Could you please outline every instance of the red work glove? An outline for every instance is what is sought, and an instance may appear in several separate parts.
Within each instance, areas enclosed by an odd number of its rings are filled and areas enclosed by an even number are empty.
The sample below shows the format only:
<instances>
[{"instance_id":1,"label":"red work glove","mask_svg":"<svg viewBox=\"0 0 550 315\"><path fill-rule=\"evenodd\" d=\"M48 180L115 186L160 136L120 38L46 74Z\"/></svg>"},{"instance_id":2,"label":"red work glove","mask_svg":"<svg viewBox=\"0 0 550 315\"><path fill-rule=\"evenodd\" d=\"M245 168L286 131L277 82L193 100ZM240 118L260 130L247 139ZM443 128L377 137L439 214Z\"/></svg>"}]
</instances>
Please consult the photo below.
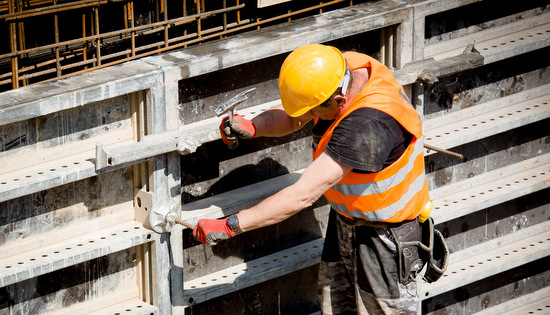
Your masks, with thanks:
<instances>
[{"instance_id":1,"label":"red work glove","mask_svg":"<svg viewBox=\"0 0 550 315\"><path fill-rule=\"evenodd\" d=\"M197 224L193 230L193 236L199 241L206 244L211 245L216 245L219 241L227 239L236 235L231 231L231 230L227 223L227 218L218 220L212 219L200 219Z\"/></svg>"},{"instance_id":2,"label":"red work glove","mask_svg":"<svg viewBox=\"0 0 550 315\"><path fill-rule=\"evenodd\" d=\"M228 144L234 141L236 137L243 139L249 139L253 138L256 134L256 127L252 121L244 118L238 114L234 114L232 123L229 121L228 116L224 117L219 127L222 139L225 144Z\"/></svg>"}]
</instances>

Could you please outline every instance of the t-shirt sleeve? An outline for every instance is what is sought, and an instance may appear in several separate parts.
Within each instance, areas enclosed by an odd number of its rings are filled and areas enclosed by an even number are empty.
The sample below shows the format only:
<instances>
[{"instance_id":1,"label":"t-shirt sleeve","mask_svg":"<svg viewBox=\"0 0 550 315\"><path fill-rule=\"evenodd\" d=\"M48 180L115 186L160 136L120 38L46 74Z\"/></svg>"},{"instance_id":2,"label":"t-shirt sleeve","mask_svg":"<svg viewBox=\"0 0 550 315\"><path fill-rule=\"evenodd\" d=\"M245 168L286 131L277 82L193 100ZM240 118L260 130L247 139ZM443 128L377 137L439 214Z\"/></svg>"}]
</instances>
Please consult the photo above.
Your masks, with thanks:
<instances>
[{"instance_id":1,"label":"t-shirt sleeve","mask_svg":"<svg viewBox=\"0 0 550 315\"><path fill-rule=\"evenodd\" d=\"M404 138L402 129L398 122L389 115L381 111L370 108L363 108L355 111L341 121L335 129L331 138L325 149L326 154L327 154L337 161L354 169L365 172L377 172L381 170L389 164L388 160L390 156L394 156L396 150L401 150L399 157L406 147L404 145Z\"/></svg>"}]
</instances>

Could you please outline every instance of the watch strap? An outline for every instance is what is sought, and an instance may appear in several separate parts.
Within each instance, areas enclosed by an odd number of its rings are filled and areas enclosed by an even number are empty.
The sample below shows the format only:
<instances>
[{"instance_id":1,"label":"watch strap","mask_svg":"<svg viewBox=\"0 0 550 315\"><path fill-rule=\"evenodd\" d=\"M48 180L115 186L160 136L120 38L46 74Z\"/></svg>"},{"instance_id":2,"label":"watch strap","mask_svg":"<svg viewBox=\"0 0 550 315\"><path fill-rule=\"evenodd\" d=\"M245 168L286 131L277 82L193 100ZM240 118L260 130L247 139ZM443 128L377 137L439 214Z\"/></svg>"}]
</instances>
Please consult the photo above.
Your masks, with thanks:
<instances>
[{"instance_id":1,"label":"watch strap","mask_svg":"<svg viewBox=\"0 0 550 315\"><path fill-rule=\"evenodd\" d=\"M234 214L230 216L229 215L227 223L234 235L237 235L243 233L242 229L240 228L238 218L236 214Z\"/></svg>"}]
</instances>

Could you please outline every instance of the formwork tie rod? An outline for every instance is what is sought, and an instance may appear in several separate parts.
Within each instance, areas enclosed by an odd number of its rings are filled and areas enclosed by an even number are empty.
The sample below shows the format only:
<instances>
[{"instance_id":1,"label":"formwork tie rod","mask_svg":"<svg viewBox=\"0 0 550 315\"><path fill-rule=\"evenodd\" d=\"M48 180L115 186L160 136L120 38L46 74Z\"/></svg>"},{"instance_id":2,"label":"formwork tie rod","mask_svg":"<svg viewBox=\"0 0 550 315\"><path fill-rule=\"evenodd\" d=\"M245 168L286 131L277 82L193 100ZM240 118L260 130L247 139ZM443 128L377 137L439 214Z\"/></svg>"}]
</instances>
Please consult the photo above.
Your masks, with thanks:
<instances>
[{"instance_id":1,"label":"formwork tie rod","mask_svg":"<svg viewBox=\"0 0 550 315\"><path fill-rule=\"evenodd\" d=\"M438 152L444 154L461 159L465 158L462 156L464 155L455 152L440 148L428 144L424 144L424 148Z\"/></svg>"}]
</instances>

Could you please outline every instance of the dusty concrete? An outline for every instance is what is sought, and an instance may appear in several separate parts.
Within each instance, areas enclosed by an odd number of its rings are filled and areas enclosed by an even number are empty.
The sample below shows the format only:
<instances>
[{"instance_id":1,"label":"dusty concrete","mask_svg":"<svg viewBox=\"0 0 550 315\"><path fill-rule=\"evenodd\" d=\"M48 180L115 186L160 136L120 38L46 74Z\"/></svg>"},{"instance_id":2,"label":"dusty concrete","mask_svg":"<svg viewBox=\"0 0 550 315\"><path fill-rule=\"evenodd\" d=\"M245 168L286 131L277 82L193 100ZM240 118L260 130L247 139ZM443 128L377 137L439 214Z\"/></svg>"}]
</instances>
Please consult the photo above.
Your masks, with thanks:
<instances>
[{"instance_id":1,"label":"dusty concrete","mask_svg":"<svg viewBox=\"0 0 550 315\"><path fill-rule=\"evenodd\" d=\"M503 6L501 2L494 0L477 2L428 16L425 21L426 27L425 32L426 44L442 41L478 32L482 30L497 26L504 25L513 21L538 15L549 10L547 1L543 0L519 2L511 6ZM477 14L470 14L475 11Z\"/></svg>"},{"instance_id":2,"label":"dusty concrete","mask_svg":"<svg viewBox=\"0 0 550 315\"><path fill-rule=\"evenodd\" d=\"M252 60L242 65L238 65L202 75L178 81L179 94L180 124L187 124L208 118L213 117L215 108L235 95L240 91L252 87L256 87L255 91L248 94L249 99L238 106L235 112L238 113L239 109L258 104L265 103L279 99L279 90L277 85L278 75L282 64L288 53L283 53L256 61ZM336 46L343 50L351 50L365 53L377 57L379 50L379 30L372 31L326 42L326 44Z\"/></svg>"},{"instance_id":3,"label":"dusty concrete","mask_svg":"<svg viewBox=\"0 0 550 315\"><path fill-rule=\"evenodd\" d=\"M6 287L0 288L0 314L38 314L47 311L55 311L98 297L106 297L133 288L137 280L135 266L136 253L132 249L106 256L60 270Z\"/></svg>"},{"instance_id":4,"label":"dusty concrete","mask_svg":"<svg viewBox=\"0 0 550 315\"><path fill-rule=\"evenodd\" d=\"M292 273L278 279L259 284L255 286L230 294L217 298L206 303L198 304L186 310L185 314L189 315L194 314L210 314L219 313L221 309L226 314L310 314L318 310L318 304L309 302L315 300L317 295L317 290L303 290L300 286L309 287L316 287L318 267L311 267L301 271ZM301 286L291 285L299 282Z\"/></svg>"},{"instance_id":5,"label":"dusty concrete","mask_svg":"<svg viewBox=\"0 0 550 315\"><path fill-rule=\"evenodd\" d=\"M280 63L289 51L308 42L326 42L345 50L352 49L380 58L380 28L399 25L402 32L393 43L404 49L394 54L411 55L410 47L448 39L512 21L546 12L546 1L524 2L492 10L483 9L497 2L454 1L381 1L220 40L100 71L78 78L22 89L4 94L0 103L0 149L3 159L16 160L25 150L51 160L94 144L97 139L106 140L124 133L130 140L137 134L158 133L212 117L214 107L243 89L254 86L257 90L246 107L277 99L276 77ZM187 204L304 168L311 162L309 127L281 139L256 139L243 142L237 150L230 151L218 140L203 144L193 153L181 157L173 152L154 157L150 163L95 173L93 157L88 158L86 172L58 176L59 182L19 194L0 204L0 256L21 254L21 247L36 253L54 240L64 240L87 231L102 231L105 226L131 220L134 214L132 201L139 188L149 192L152 199L172 197ZM181 295L182 281L197 278L236 264L322 237L326 226L327 208L322 199L314 206L279 224L239 236L215 247L205 246L194 241L189 230L169 235L143 235L139 245L126 238L117 252L94 258L79 257L79 262L65 268L33 277L0 288L0 314L15 311L38 313L87 302L102 304L113 291L155 305L160 314L183 314ZM550 83L548 48L440 79L438 83L424 86L424 113L429 120L500 97ZM546 119L538 122L456 147L467 159L463 161L437 154L426 157L429 186L435 189L550 152ZM194 306L185 313L208 314L214 312L260 314L283 313L308 314L318 310L316 283L317 267L313 266ZM548 188L443 223L438 226L447 237L452 251L456 252L546 222L549 209ZM549 280L544 258L427 300L423 313L471 313L546 286ZM94 254L115 243L89 250ZM462 8L443 13L434 13L454 7ZM422 13L429 15L424 24ZM430 5L437 9L428 14ZM420 38L422 43L408 42Z\"/></svg>"},{"instance_id":6,"label":"dusty concrete","mask_svg":"<svg viewBox=\"0 0 550 315\"><path fill-rule=\"evenodd\" d=\"M517 296L536 291L536 288L547 285L550 274L546 267L550 261L547 257L487 279L482 280L454 291L426 300L421 304L426 313L433 314L458 314L480 312L487 308L498 304L508 300L512 296Z\"/></svg>"}]
</instances>

